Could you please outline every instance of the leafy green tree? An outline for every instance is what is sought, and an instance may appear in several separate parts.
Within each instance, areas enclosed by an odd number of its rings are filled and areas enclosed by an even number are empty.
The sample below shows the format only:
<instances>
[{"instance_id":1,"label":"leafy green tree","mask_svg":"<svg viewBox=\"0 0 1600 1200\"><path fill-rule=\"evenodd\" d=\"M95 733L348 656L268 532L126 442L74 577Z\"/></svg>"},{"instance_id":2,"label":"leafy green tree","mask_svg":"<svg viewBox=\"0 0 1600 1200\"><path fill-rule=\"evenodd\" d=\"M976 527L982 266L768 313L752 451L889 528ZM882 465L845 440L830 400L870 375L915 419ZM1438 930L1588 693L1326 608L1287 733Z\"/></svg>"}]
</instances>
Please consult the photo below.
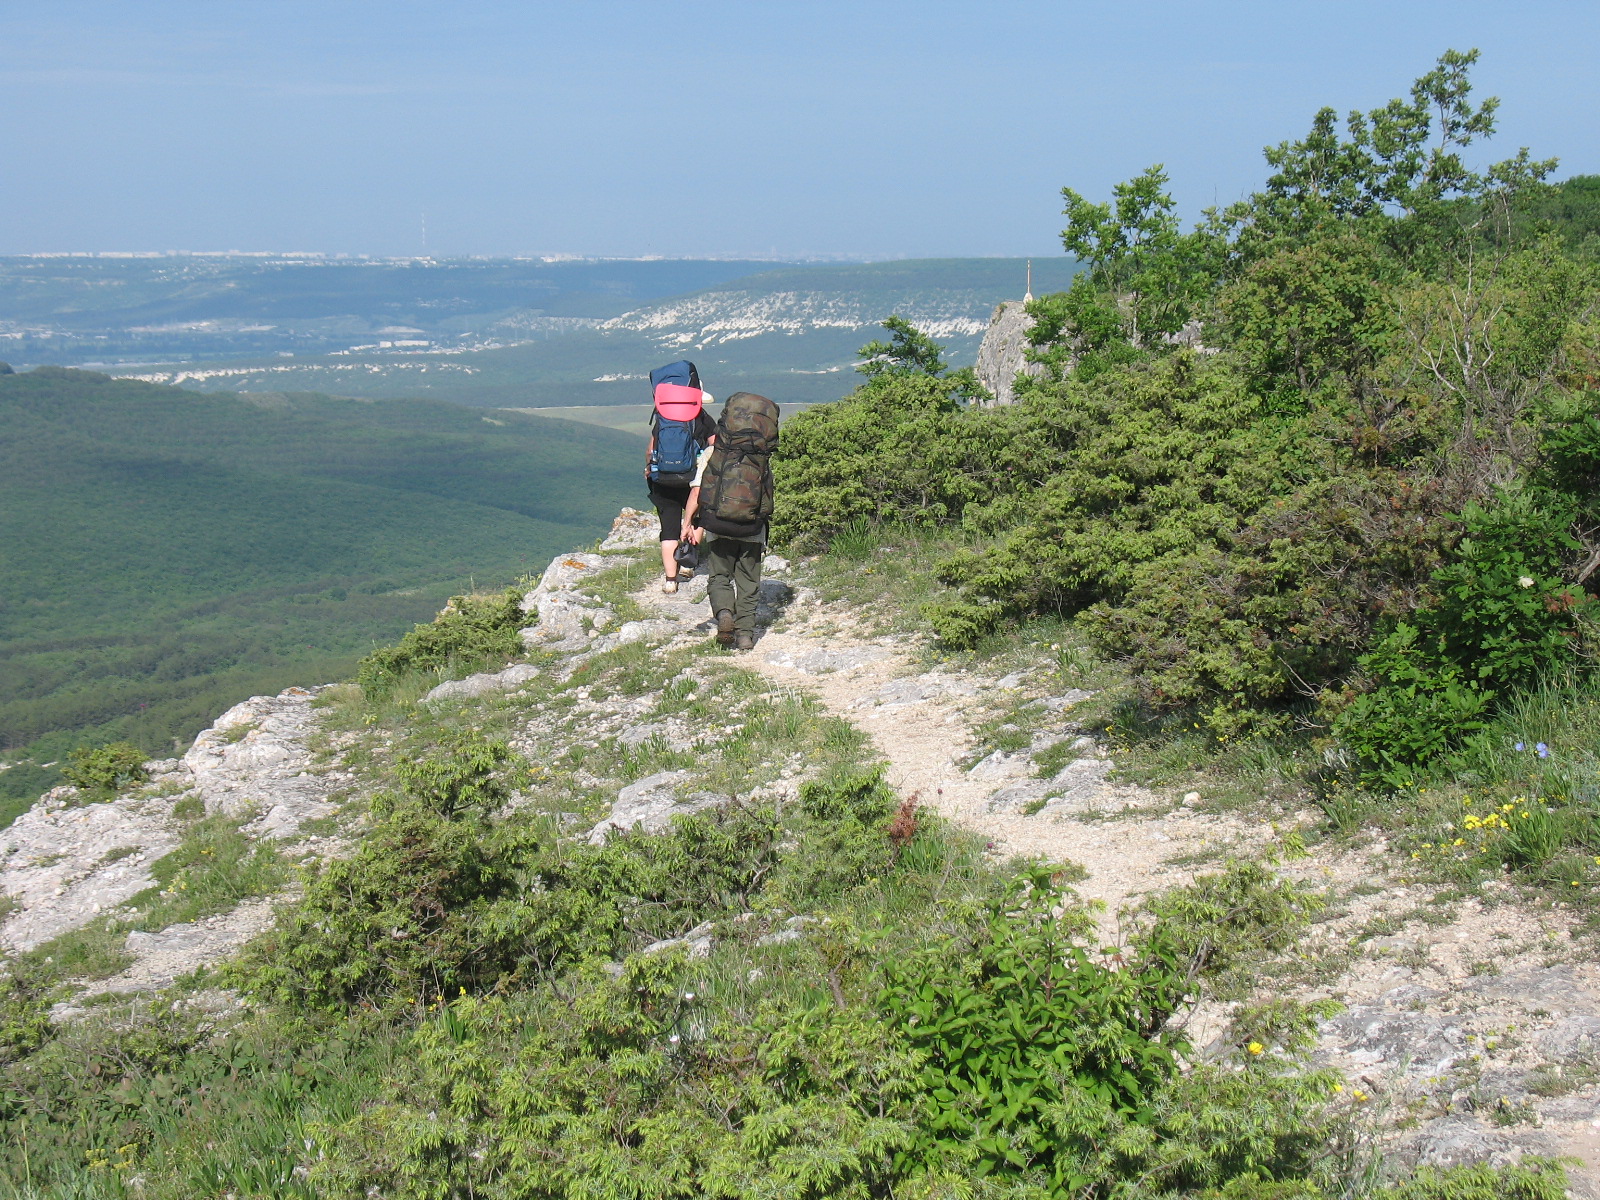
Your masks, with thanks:
<instances>
[{"instance_id":1,"label":"leafy green tree","mask_svg":"<svg viewBox=\"0 0 1600 1200\"><path fill-rule=\"evenodd\" d=\"M855 369L871 380L886 375L922 374L936 377L945 374L949 365L942 359L943 347L928 336L919 331L910 321L898 315L892 315L881 323L891 336L888 341L874 340L862 346L856 353L862 361Z\"/></svg>"},{"instance_id":2,"label":"leafy green tree","mask_svg":"<svg viewBox=\"0 0 1600 1200\"><path fill-rule=\"evenodd\" d=\"M1405 253L1420 254L1428 244L1461 238L1463 217L1469 225L1483 212L1474 204L1462 209L1452 202L1503 199L1542 180L1555 166L1555 160L1533 161L1525 150L1480 174L1468 168L1461 152L1494 132L1498 98L1472 104L1469 71L1480 55L1447 49L1433 69L1415 80L1408 96L1367 112L1352 111L1345 120L1343 137L1333 108L1319 110L1306 137L1265 148L1265 158L1274 171L1262 192L1207 218L1214 229L1234 240L1235 261L1242 264L1267 253L1278 241L1306 239L1322 226L1353 223Z\"/></svg>"},{"instance_id":3,"label":"leafy green tree","mask_svg":"<svg viewBox=\"0 0 1600 1200\"><path fill-rule=\"evenodd\" d=\"M1255 388L1290 408L1302 408L1310 394L1330 386L1360 393L1374 387L1376 366L1391 349L1399 327L1391 290L1385 286L1385 276L1393 273L1372 242L1347 231L1286 245L1252 264L1220 296L1219 332L1242 356Z\"/></svg>"},{"instance_id":4,"label":"leafy green tree","mask_svg":"<svg viewBox=\"0 0 1600 1200\"><path fill-rule=\"evenodd\" d=\"M1515 218L1519 229L1535 233L1547 230L1557 235L1568 252L1593 262L1600 258L1600 175L1580 175L1557 184L1526 189L1518 199Z\"/></svg>"},{"instance_id":5,"label":"leafy green tree","mask_svg":"<svg viewBox=\"0 0 1600 1200\"><path fill-rule=\"evenodd\" d=\"M1030 360L1046 364L1050 378L1059 379L1069 370L1086 379L1168 348L1215 286L1219 262L1219 235L1207 227L1183 234L1163 168L1157 163L1133 179L1114 186L1112 201L1095 204L1068 186L1062 190L1068 224L1061 234L1063 248L1087 266L1066 292L1044 295L1028 306L1032 318Z\"/></svg>"},{"instance_id":6,"label":"leafy green tree","mask_svg":"<svg viewBox=\"0 0 1600 1200\"><path fill-rule=\"evenodd\" d=\"M1115 185L1111 203L1094 204L1069 187L1062 190L1068 226L1061 234L1063 248L1086 264L1089 270L1074 280L1073 320L1078 333L1087 337L1093 350L1105 330L1115 326L1127 342L1136 347L1152 344L1160 335L1176 333L1191 317L1195 302L1209 290L1212 280L1206 276L1206 239L1203 232L1183 235L1164 169L1157 163L1131 180Z\"/></svg>"},{"instance_id":7,"label":"leafy green tree","mask_svg":"<svg viewBox=\"0 0 1600 1200\"><path fill-rule=\"evenodd\" d=\"M952 400L963 403L992 399L978 381L971 367L951 371L943 357L944 347L899 315L891 315L881 324L891 335L888 341L874 340L861 347L856 354L862 361L855 369L873 382L910 376L922 376L945 380L947 394Z\"/></svg>"}]
</instances>

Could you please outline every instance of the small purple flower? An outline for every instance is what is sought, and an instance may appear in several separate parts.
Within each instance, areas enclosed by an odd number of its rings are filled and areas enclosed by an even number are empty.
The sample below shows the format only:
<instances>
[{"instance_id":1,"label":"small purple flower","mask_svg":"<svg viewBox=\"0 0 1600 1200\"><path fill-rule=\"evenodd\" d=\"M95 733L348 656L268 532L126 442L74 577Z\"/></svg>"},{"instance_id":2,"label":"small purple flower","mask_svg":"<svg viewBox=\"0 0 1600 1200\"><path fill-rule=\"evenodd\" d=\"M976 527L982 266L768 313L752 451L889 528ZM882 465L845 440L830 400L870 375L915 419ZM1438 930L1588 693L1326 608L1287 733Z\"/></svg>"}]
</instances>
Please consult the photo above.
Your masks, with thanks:
<instances>
[{"instance_id":1,"label":"small purple flower","mask_svg":"<svg viewBox=\"0 0 1600 1200\"><path fill-rule=\"evenodd\" d=\"M1540 742L1535 744L1535 752L1540 759L1547 759L1550 755L1550 750L1546 743Z\"/></svg>"},{"instance_id":2,"label":"small purple flower","mask_svg":"<svg viewBox=\"0 0 1600 1200\"><path fill-rule=\"evenodd\" d=\"M1514 746L1514 750L1517 752L1522 752L1525 748L1525 744L1519 741Z\"/></svg>"}]
</instances>

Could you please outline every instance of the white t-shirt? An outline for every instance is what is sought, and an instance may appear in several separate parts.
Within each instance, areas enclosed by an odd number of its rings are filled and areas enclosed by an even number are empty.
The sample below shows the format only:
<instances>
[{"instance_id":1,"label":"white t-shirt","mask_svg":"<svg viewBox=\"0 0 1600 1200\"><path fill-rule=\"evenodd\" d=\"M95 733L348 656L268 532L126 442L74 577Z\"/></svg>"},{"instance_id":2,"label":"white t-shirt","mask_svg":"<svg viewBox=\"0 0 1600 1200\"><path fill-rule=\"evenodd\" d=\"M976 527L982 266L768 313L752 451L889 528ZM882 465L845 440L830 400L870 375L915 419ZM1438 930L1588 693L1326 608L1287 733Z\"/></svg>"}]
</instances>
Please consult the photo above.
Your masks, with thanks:
<instances>
[{"instance_id":1,"label":"white t-shirt","mask_svg":"<svg viewBox=\"0 0 1600 1200\"><path fill-rule=\"evenodd\" d=\"M701 486L703 476L713 450L715 446L707 445L697 456L695 473L690 488L697 488Z\"/></svg>"}]
</instances>

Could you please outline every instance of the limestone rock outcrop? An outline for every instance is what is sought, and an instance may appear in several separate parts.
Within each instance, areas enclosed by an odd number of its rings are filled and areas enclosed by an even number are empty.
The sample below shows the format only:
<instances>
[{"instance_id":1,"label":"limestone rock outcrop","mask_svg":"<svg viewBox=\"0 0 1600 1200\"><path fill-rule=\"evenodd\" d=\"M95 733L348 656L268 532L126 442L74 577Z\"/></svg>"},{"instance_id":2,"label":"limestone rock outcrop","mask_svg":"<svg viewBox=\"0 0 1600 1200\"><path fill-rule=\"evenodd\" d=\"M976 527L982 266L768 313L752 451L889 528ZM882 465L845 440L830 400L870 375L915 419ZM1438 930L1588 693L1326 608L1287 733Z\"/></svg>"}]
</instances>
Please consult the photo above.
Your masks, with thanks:
<instances>
[{"instance_id":1,"label":"limestone rock outcrop","mask_svg":"<svg viewBox=\"0 0 1600 1200\"><path fill-rule=\"evenodd\" d=\"M994 405L1007 405L1015 402L1014 381L1019 372L1029 376L1039 376L1045 369L1038 364L1026 362L1024 355L1030 344L1027 337L1034 323L1026 312L1023 300L1003 302L996 307L978 352L976 371L979 381L995 396Z\"/></svg>"},{"instance_id":2,"label":"limestone rock outcrop","mask_svg":"<svg viewBox=\"0 0 1600 1200\"><path fill-rule=\"evenodd\" d=\"M655 514L625 506L614 520L610 531L599 547L602 552L613 552L643 548L657 543L659 539L659 519Z\"/></svg>"},{"instance_id":3,"label":"limestone rock outcrop","mask_svg":"<svg viewBox=\"0 0 1600 1200\"><path fill-rule=\"evenodd\" d=\"M276 696L257 696L232 707L198 737L184 759L152 762L149 784L103 801L67 786L53 789L0 835L0 892L10 897L11 912L0 926L0 944L22 951L81 927L155 884L148 867L180 844L187 822L174 811L180 803L200 800L202 811L246 818L242 831L257 838L286 839L298 834L303 823L335 811L328 795L348 781L340 772L315 770L308 740L317 725L313 691L293 687Z\"/></svg>"},{"instance_id":4,"label":"limestone rock outcrop","mask_svg":"<svg viewBox=\"0 0 1600 1200\"><path fill-rule=\"evenodd\" d=\"M430 701L475 699L496 692L511 692L541 675L540 669L532 664L515 664L498 672L473 674L463 679L447 681L436 686L427 693L423 700Z\"/></svg>"},{"instance_id":5,"label":"limestone rock outcrop","mask_svg":"<svg viewBox=\"0 0 1600 1200\"><path fill-rule=\"evenodd\" d=\"M569 651L585 648L590 637L607 627L613 616L611 609L576 589L585 580L598 574L609 562L603 555L591 553L574 553L557 556L542 574L539 584L523 598L523 611L537 616L537 623L521 631L522 641L530 648L539 647L552 650Z\"/></svg>"},{"instance_id":6,"label":"limestone rock outcrop","mask_svg":"<svg viewBox=\"0 0 1600 1200\"><path fill-rule=\"evenodd\" d=\"M78 805L78 789L65 787L53 789L5 831L0 864L0 891L9 896L13 911L0 928L0 942L23 951L83 925L154 884L147 867L176 847L182 835L170 815L171 799L124 797L110 803Z\"/></svg>"},{"instance_id":7,"label":"limestone rock outcrop","mask_svg":"<svg viewBox=\"0 0 1600 1200\"><path fill-rule=\"evenodd\" d=\"M192 781L189 786L203 796L207 813L222 812L235 817L252 811L259 816L245 829L282 839L293 836L304 822L329 815L334 810L327 797L333 783L326 775L314 773L307 739L318 723L312 705L315 691L292 687L275 697L255 696L229 709L208 729L202 732L181 761Z\"/></svg>"},{"instance_id":8,"label":"limestone rock outcrop","mask_svg":"<svg viewBox=\"0 0 1600 1200\"><path fill-rule=\"evenodd\" d=\"M587 838L591 845L603 845L615 832L638 829L651 833L663 832L670 826L672 819L727 804L731 797L715 792L698 791L685 795L680 794L679 787L690 776L688 771L679 770L656 773L621 789L609 815L594 826Z\"/></svg>"}]
</instances>

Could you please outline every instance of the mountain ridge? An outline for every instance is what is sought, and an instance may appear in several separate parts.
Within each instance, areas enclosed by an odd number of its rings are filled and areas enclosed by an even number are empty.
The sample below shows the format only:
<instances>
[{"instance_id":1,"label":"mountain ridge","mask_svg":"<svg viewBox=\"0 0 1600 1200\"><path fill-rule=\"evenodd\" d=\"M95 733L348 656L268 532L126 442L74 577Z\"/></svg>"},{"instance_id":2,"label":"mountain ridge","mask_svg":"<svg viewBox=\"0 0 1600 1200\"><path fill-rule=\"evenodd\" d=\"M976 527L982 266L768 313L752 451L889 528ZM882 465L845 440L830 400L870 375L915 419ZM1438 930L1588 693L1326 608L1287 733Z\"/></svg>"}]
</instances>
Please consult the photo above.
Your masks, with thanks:
<instances>
[{"instance_id":1,"label":"mountain ridge","mask_svg":"<svg viewBox=\"0 0 1600 1200\"><path fill-rule=\"evenodd\" d=\"M121 376L208 389L304 389L377 398L423 394L466 404L512 408L637 403L642 395L637 383L663 356L696 353L709 387L721 394L743 388L811 404L837 398L859 347L888 315L900 314L946 343L948 358L958 366L972 362L996 303L1019 296L1026 276L1022 259L933 259L882 263L779 268L648 302L615 316L559 319L527 313L505 315L461 345L399 345L348 349L310 359L195 364L119 369ZM1065 288L1077 265L1060 257L1033 263L1036 285L1042 290Z\"/></svg>"}]
</instances>

